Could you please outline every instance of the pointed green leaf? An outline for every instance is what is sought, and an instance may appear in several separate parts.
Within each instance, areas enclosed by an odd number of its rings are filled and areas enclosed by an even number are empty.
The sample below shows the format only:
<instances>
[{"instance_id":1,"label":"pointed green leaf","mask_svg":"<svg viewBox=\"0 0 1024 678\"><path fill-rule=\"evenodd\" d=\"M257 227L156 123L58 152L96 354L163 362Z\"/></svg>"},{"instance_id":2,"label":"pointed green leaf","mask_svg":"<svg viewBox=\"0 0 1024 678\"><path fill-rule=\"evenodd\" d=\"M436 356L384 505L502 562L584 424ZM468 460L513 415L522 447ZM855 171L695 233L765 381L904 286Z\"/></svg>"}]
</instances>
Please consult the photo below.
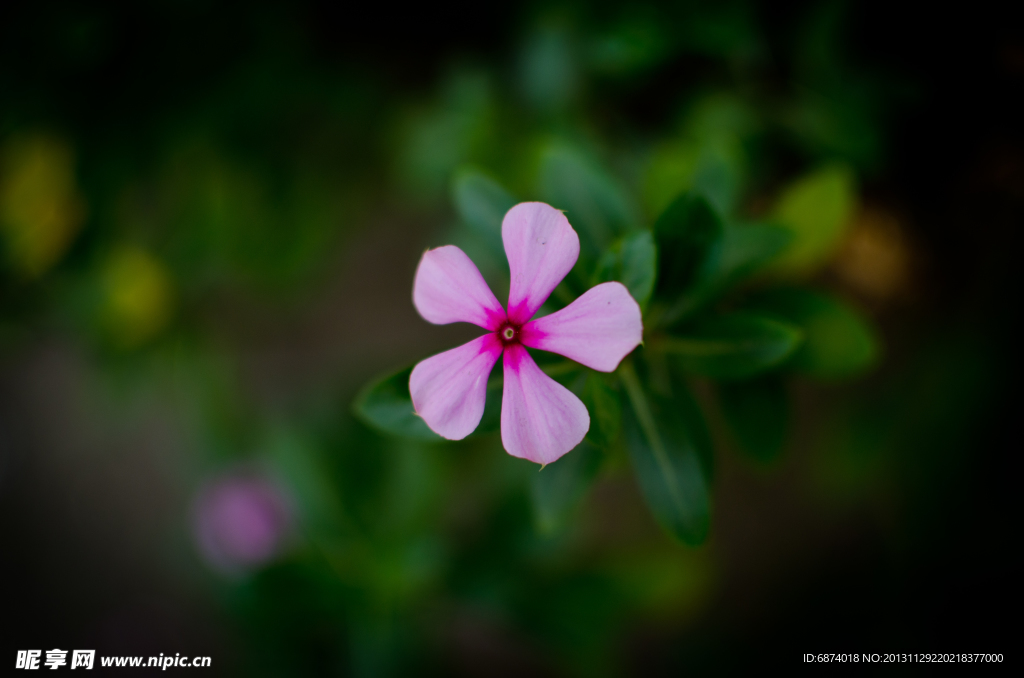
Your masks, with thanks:
<instances>
[{"instance_id":1,"label":"pointed green leaf","mask_svg":"<svg viewBox=\"0 0 1024 678\"><path fill-rule=\"evenodd\" d=\"M691 289L667 312L662 320L662 325L670 325L686 318L718 298L765 266L786 248L793 237L786 230L771 224L729 224L724 227L721 237L714 243L697 273Z\"/></svg>"},{"instance_id":2,"label":"pointed green leaf","mask_svg":"<svg viewBox=\"0 0 1024 678\"><path fill-rule=\"evenodd\" d=\"M685 192L676 198L655 222L654 235L657 244L658 266L657 296L664 299L672 299L686 291L714 245L721 238L723 226L716 212L701 195Z\"/></svg>"},{"instance_id":3,"label":"pointed green leaf","mask_svg":"<svg viewBox=\"0 0 1024 678\"><path fill-rule=\"evenodd\" d=\"M563 528L582 503L599 469L602 456L598 448L584 440L576 448L534 474L531 486L531 498L534 510L535 521L539 532L549 534L556 532Z\"/></svg>"},{"instance_id":4,"label":"pointed green leaf","mask_svg":"<svg viewBox=\"0 0 1024 678\"><path fill-rule=\"evenodd\" d=\"M851 377L868 370L877 361L880 351L880 342L871 324L850 306L832 296L801 289L784 289L762 295L752 303L752 307L798 326L803 330L804 343L793 356L790 364L796 370L807 375L824 379L837 379Z\"/></svg>"},{"instance_id":5,"label":"pointed green leaf","mask_svg":"<svg viewBox=\"0 0 1024 678\"><path fill-rule=\"evenodd\" d=\"M593 278L593 285L614 280L622 283L641 307L644 308L653 290L656 277L656 250L651 232L642 230L630 234L621 239L602 255Z\"/></svg>"},{"instance_id":6,"label":"pointed green leaf","mask_svg":"<svg viewBox=\"0 0 1024 678\"><path fill-rule=\"evenodd\" d=\"M759 463L768 463L777 459L783 451L789 429L790 411L789 400L784 381L781 376L773 374L750 380L721 383L718 387L719 400L724 418L737 444L737 448L740 453Z\"/></svg>"},{"instance_id":7,"label":"pointed green leaf","mask_svg":"<svg viewBox=\"0 0 1024 678\"><path fill-rule=\"evenodd\" d=\"M700 544L706 539L710 520L710 504L707 475L702 465L702 458L710 460L710 440L699 413L682 382L673 384L673 397L658 396L642 386L631 362L627 362L619 369L630 403L623 411L623 428L626 445L641 489L648 505L659 522L678 539L690 545Z\"/></svg>"},{"instance_id":8,"label":"pointed green leaf","mask_svg":"<svg viewBox=\"0 0 1024 678\"><path fill-rule=\"evenodd\" d=\"M720 236L709 247L686 293L670 306L658 322L663 326L670 326L684 320L706 306L761 269L786 249L793 236L788 231L772 224L727 224L723 228Z\"/></svg>"},{"instance_id":9,"label":"pointed green leaf","mask_svg":"<svg viewBox=\"0 0 1024 678\"><path fill-rule=\"evenodd\" d=\"M420 440L439 441L443 439L430 430L422 418L415 414L409 390L409 381L412 365L398 372L377 379L366 385L353 402L353 411L363 422L384 433L401 437Z\"/></svg>"},{"instance_id":10,"label":"pointed green leaf","mask_svg":"<svg viewBox=\"0 0 1024 678\"><path fill-rule=\"evenodd\" d=\"M740 312L708 319L687 329L684 335L667 337L658 347L675 356L680 366L687 372L722 379L744 379L779 365L795 352L800 344L803 335L798 327L772 318L745 312Z\"/></svg>"}]
</instances>

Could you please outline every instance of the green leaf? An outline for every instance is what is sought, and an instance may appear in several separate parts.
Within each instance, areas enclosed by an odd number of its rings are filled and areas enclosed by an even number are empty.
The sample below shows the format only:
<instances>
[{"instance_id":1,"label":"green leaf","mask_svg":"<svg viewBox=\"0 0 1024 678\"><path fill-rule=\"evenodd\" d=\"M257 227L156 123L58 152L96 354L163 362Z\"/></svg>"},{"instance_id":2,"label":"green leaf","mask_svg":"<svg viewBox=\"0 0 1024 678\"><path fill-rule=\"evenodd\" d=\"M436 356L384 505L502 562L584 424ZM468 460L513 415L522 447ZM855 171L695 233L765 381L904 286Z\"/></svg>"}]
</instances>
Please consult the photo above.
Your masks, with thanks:
<instances>
[{"instance_id":1,"label":"green leaf","mask_svg":"<svg viewBox=\"0 0 1024 678\"><path fill-rule=\"evenodd\" d=\"M621 427L622 408L618 392L608 383L612 377L595 372L590 372L587 376L583 390L580 396L591 417L591 426L585 438L592 444L602 449L608 449L616 442L619 436Z\"/></svg>"},{"instance_id":2,"label":"green leaf","mask_svg":"<svg viewBox=\"0 0 1024 678\"><path fill-rule=\"evenodd\" d=\"M544 149L541 155L538 191L543 198L554 207L564 211L571 224L581 231L581 248L594 258L608 246L616 236L620 236L636 227L638 221L635 215L635 210L622 187L603 169L576 151L563 144L553 143Z\"/></svg>"},{"instance_id":3,"label":"green leaf","mask_svg":"<svg viewBox=\"0 0 1024 678\"><path fill-rule=\"evenodd\" d=\"M698 274L698 284L703 288L710 288L721 291L733 286L754 274L787 248L793 237L777 225L765 223L731 224L726 226L722 237L707 259L705 265Z\"/></svg>"},{"instance_id":4,"label":"green leaf","mask_svg":"<svg viewBox=\"0 0 1024 678\"><path fill-rule=\"evenodd\" d=\"M685 192L675 199L656 221L654 227L654 237L657 244L658 262L657 296L671 300L687 290L701 265L707 257L712 247L721 237L723 227L718 216L708 202L701 195Z\"/></svg>"},{"instance_id":5,"label":"green leaf","mask_svg":"<svg viewBox=\"0 0 1024 678\"><path fill-rule=\"evenodd\" d=\"M781 273L803 275L812 273L831 258L845 233L856 205L856 198L853 173L844 165L829 165L799 179L784 190L773 211L773 219L792 233L794 237L793 242L784 255L772 267Z\"/></svg>"},{"instance_id":6,"label":"green leaf","mask_svg":"<svg viewBox=\"0 0 1024 678\"><path fill-rule=\"evenodd\" d=\"M602 255L593 278L593 285L614 280L623 283L643 310L654 288L656 277L657 255L652 234L648 231L642 230L630 234L621 239Z\"/></svg>"},{"instance_id":7,"label":"green leaf","mask_svg":"<svg viewBox=\"0 0 1024 678\"><path fill-rule=\"evenodd\" d=\"M684 320L723 295L761 269L784 250L792 239L792 235L780 227L770 224L726 224L723 229L721 236L710 248L695 275L690 289L667 310L658 322L663 326L670 326Z\"/></svg>"},{"instance_id":8,"label":"green leaf","mask_svg":"<svg viewBox=\"0 0 1024 678\"><path fill-rule=\"evenodd\" d=\"M367 424L384 433L401 437L419 440L439 441L443 439L430 430L422 418L415 414L409 390L409 379L412 370L411 366L398 372L377 379L367 384L357 396L353 404L353 412Z\"/></svg>"},{"instance_id":9,"label":"green leaf","mask_svg":"<svg viewBox=\"0 0 1024 678\"><path fill-rule=\"evenodd\" d=\"M719 400L724 418L737 444L738 452L759 463L768 463L777 459L783 451L789 430L790 412L789 400L783 377L773 374L746 381L723 382L718 387Z\"/></svg>"},{"instance_id":10,"label":"green leaf","mask_svg":"<svg viewBox=\"0 0 1024 678\"><path fill-rule=\"evenodd\" d=\"M673 396L666 397L644 390L630 360L619 369L631 406L624 409L623 428L627 449L641 489L648 505L659 522L676 537L685 543L696 546L707 538L710 519L710 503L707 478L702 463L707 467L711 456L710 440L698 411L682 382L673 384Z\"/></svg>"},{"instance_id":11,"label":"green leaf","mask_svg":"<svg viewBox=\"0 0 1024 678\"><path fill-rule=\"evenodd\" d=\"M537 529L543 534L552 534L562 529L580 506L599 469L602 458L601 451L585 439L577 447L554 462L545 466L538 472L534 474L531 486L531 497Z\"/></svg>"},{"instance_id":12,"label":"green leaf","mask_svg":"<svg viewBox=\"0 0 1024 678\"><path fill-rule=\"evenodd\" d=\"M501 232L502 220L509 209L516 204L516 199L498 183L486 175L472 168L463 168L454 175L452 183L452 199L459 216L486 245L495 254L504 260L504 249Z\"/></svg>"},{"instance_id":13,"label":"green leaf","mask_svg":"<svg viewBox=\"0 0 1024 678\"><path fill-rule=\"evenodd\" d=\"M851 307L834 297L802 289L783 289L763 295L752 302L752 307L798 326L803 330L804 343L793 356L790 365L799 372L822 379L840 379L854 376L867 370L876 363L880 352L880 342L870 323Z\"/></svg>"},{"instance_id":14,"label":"green leaf","mask_svg":"<svg viewBox=\"0 0 1024 678\"><path fill-rule=\"evenodd\" d=\"M686 372L722 379L745 379L780 364L793 354L801 342L803 332L797 327L773 318L743 312L709 319L689 328L684 336L671 336L659 343L659 348L677 357L678 363Z\"/></svg>"}]
</instances>

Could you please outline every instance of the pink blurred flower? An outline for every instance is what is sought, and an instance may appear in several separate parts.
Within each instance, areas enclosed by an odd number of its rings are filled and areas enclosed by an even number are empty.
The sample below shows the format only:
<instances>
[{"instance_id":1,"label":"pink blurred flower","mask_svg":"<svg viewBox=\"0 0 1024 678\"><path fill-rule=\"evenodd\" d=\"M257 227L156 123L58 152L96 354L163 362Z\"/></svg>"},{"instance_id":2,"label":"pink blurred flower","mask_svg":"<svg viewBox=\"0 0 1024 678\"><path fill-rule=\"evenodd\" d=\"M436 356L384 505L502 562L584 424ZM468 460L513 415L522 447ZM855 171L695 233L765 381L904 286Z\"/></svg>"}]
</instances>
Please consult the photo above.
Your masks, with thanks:
<instances>
[{"instance_id":1,"label":"pink blurred flower","mask_svg":"<svg viewBox=\"0 0 1024 678\"><path fill-rule=\"evenodd\" d=\"M199 492L194 507L194 529L200 553L213 568L231 575L261 566L277 555L290 532L292 524L292 512L284 493L274 484L264 478L240 474L226 476L211 482Z\"/></svg>"},{"instance_id":2,"label":"pink blurred flower","mask_svg":"<svg viewBox=\"0 0 1024 678\"><path fill-rule=\"evenodd\" d=\"M563 213L541 202L516 204L505 216L501 232L512 275L507 314L467 255L454 245L425 251L417 269L412 298L420 316L432 323L470 322L490 331L480 338L416 364L410 378L410 392L416 413L438 434L452 441L464 438L478 426L484 410L488 376L500 356L504 355L504 378L501 429L503 446L512 455L542 464L551 463L580 443L590 426L589 413L577 396L542 372L524 347L553 351L598 371L611 372L642 341L641 309L623 285L615 281L597 285L557 313L530 320L574 265L579 255L579 239Z\"/></svg>"}]
</instances>

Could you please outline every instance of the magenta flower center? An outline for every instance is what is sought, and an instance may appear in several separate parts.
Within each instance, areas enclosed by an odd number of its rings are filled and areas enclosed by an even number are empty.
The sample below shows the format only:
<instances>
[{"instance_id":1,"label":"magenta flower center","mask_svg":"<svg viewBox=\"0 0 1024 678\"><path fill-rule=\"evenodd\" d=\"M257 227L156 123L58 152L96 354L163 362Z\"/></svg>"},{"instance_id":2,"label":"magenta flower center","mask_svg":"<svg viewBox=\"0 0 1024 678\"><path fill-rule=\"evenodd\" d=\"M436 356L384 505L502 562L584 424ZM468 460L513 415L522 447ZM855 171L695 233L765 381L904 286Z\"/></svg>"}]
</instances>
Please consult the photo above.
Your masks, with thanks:
<instances>
[{"instance_id":1,"label":"magenta flower center","mask_svg":"<svg viewBox=\"0 0 1024 678\"><path fill-rule=\"evenodd\" d=\"M520 326L507 322L498 328L497 334L499 339L503 345L507 346L514 343L519 343Z\"/></svg>"}]
</instances>

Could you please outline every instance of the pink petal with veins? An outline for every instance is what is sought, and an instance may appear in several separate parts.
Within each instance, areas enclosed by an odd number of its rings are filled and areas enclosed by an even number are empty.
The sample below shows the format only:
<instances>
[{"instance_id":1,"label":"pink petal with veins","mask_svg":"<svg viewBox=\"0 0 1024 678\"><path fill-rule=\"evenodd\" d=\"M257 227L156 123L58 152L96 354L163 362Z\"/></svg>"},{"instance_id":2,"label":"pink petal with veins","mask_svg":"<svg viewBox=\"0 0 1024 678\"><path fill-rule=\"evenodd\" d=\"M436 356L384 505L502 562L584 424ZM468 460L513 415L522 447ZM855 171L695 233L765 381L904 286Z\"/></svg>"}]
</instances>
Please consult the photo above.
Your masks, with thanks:
<instances>
[{"instance_id":1,"label":"pink petal with veins","mask_svg":"<svg viewBox=\"0 0 1024 678\"><path fill-rule=\"evenodd\" d=\"M484 410L488 376L502 352L502 346L494 334L487 334L464 345L424 360L415 366L410 377L410 393L416 413L423 418L431 430L445 438L452 440L460 440L475 430L479 423Z\"/></svg>"},{"instance_id":2,"label":"pink petal with veins","mask_svg":"<svg viewBox=\"0 0 1024 678\"><path fill-rule=\"evenodd\" d=\"M586 407L574 394L541 371L524 347L513 343L505 349L503 399L501 417L501 435L504 448L511 455L542 464L551 463L578 445L589 429L590 419Z\"/></svg>"},{"instance_id":3,"label":"pink petal with veins","mask_svg":"<svg viewBox=\"0 0 1024 678\"><path fill-rule=\"evenodd\" d=\"M609 372L614 371L623 358L641 343L643 331L640 308L624 286L617 282L608 282L593 287L565 308L531 322L523 327L520 336L522 343L529 347L557 353L598 371Z\"/></svg>"},{"instance_id":4,"label":"pink petal with veins","mask_svg":"<svg viewBox=\"0 0 1024 678\"><path fill-rule=\"evenodd\" d=\"M489 330L496 330L506 319L504 310L489 288L476 266L462 250L454 246L444 246L425 252L418 266L414 282L413 299L416 309L424 319L435 324L446 324L456 322L469 322Z\"/></svg>"},{"instance_id":5,"label":"pink petal with veins","mask_svg":"<svg viewBox=\"0 0 1024 678\"><path fill-rule=\"evenodd\" d=\"M510 322L519 325L527 323L577 262L580 246L578 237L563 213L544 203L534 202L517 204L503 217L502 236L511 271L511 281L508 314Z\"/></svg>"}]
</instances>

